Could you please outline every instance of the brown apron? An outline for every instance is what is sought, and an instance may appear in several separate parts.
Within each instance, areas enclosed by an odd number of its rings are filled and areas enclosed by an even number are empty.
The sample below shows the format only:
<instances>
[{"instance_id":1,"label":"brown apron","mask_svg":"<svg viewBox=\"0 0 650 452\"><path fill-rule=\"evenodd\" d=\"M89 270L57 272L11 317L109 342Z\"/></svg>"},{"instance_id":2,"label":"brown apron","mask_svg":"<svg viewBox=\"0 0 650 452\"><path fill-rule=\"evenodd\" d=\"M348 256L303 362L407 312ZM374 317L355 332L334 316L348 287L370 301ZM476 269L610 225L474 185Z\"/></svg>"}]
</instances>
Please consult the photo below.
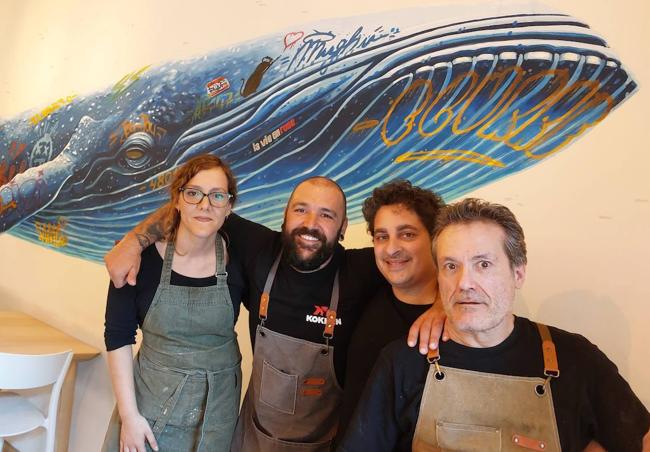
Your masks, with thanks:
<instances>
[{"instance_id":1,"label":"brown apron","mask_svg":"<svg viewBox=\"0 0 650 452\"><path fill-rule=\"evenodd\" d=\"M335 277L323 335L325 343L319 344L273 332L264 326L269 311L269 295L281 257L281 252L269 272L261 298L259 312L260 324L257 328L254 351L252 375L240 414L232 444L232 451L260 452L309 451L329 451L338 426L337 408L340 404L342 393L337 381L333 363L334 348L328 344L333 337L339 294L338 271Z\"/></svg>"},{"instance_id":2,"label":"brown apron","mask_svg":"<svg viewBox=\"0 0 650 452\"><path fill-rule=\"evenodd\" d=\"M483 452L532 450L538 451L561 452L549 379L559 377L559 371L555 349L548 329L545 325L537 324L542 340L545 378L512 376L478 372L438 366L439 355L436 350L428 355L430 366L422 399L412 447L413 452L446 451Z\"/></svg>"}]
</instances>

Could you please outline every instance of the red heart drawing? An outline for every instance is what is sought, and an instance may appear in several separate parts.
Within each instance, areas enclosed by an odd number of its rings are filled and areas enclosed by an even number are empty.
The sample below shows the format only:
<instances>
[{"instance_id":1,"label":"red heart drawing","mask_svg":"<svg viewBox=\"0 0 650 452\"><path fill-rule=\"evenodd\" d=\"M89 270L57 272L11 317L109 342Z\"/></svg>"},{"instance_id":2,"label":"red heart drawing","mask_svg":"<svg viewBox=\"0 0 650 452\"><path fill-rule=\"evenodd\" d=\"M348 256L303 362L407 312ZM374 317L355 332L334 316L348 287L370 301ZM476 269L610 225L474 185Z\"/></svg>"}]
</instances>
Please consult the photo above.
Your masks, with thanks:
<instances>
[{"instance_id":1,"label":"red heart drawing","mask_svg":"<svg viewBox=\"0 0 650 452\"><path fill-rule=\"evenodd\" d=\"M301 39L304 35L305 34L301 31L297 32L291 32L286 35L285 36L284 40L285 50L289 48L290 48Z\"/></svg>"}]
</instances>

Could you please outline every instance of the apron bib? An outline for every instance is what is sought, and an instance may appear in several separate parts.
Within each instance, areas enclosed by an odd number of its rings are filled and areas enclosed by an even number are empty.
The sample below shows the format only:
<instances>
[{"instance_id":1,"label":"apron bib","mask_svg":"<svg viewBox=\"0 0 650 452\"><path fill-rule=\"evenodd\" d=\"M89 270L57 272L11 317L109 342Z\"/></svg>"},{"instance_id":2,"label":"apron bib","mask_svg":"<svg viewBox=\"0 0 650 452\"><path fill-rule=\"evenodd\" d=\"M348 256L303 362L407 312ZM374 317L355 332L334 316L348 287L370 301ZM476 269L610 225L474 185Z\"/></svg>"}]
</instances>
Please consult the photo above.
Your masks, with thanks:
<instances>
[{"instance_id":1,"label":"apron bib","mask_svg":"<svg viewBox=\"0 0 650 452\"><path fill-rule=\"evenodd\" d=\"M149 422L161 451L228 451L236 422L241 388L240 354L234 330L234 312L226 281L224 244L218 234L215 246L217 268L216 272L217 282L216 286L200 287L174 286L170 284L174 244L167 244L160 283L142 326L143 339L140 350L134 361L134 378L136 399L139 411ZM103 451L119 451L120 418L115 408L104 445Z\"/></svg>"},{"instance_id":2,"label":"apron bib","mask_svg":"<svg viewBox=\"0 0 650 452\"><path fill-rule=\"evenodd\" d=\"M269 295L281 257L281 252L269 272L260 302L260 323L256 331L252 375L242 408L233 441L232 451L263 452L324 452L329 451L338 426L337 410L341 402L342 391L337 382L333 361L334 348L328 344L333 337L339 294L338 271L335 278L323 335L325 344L319 344L274 332L263 326L268 315Z\"/></svg>"},{"instance_id":3,"label":"apron bib","mask_svg":"<svg viewBox=\"0 0 650 452\"><path fill-rule=\"evenodd\" d=\"M452 451L475 452L496 452L503 451L522 452L526 450L556 452L561 451L549 379L559 376L555 349L547 327L541 324L537 324L542 338L546 378L520 377L471 371L446 367L438 365L439 356L436 351L429 354L430 366L425 385L412 446L414 452L441 452Z\"/></svg>"}]
</instances>

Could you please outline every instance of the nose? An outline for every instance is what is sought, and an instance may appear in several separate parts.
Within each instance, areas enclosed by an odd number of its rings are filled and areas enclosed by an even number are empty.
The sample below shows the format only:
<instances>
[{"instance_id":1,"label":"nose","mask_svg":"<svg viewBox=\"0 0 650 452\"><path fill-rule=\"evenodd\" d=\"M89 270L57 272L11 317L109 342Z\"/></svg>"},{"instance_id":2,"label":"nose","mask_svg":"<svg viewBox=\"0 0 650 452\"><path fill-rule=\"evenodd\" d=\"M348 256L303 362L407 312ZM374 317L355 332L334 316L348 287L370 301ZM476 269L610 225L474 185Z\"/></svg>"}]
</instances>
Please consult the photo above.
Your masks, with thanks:
<instances>
[{"instance_id":1,"label":"nose","mask_svg":"<svg viewBox=\"0 0 650 452\"><path fill-rule=\"evenodd\" d=\"M199 208L205 210L209 209L211 206L211 205L207 196L204 195L198 205Z\"/></svg>"},{"instance_id":2,"label":"nose","mask_svg":"<svg viewBox=\"0 0 650 452\"><path fill-rule=\"evenodd\" d=\"M309 229L314 229L316 226L318 218L317 214L312 212L309 212L304 215L303 220L303 226Z\"/></svg>"},{"instance_id":3,"label":"nose","mask_svg":"<svg viewBox=\"0 0 650 452\"><path fill-rule=\"evenodd\" d=\"M386 252L389 256L393 256L399 253L402 249L401 243L399 239L397 237L389 236L389 237L386 243Z\"/></svg>"},{"instance_id":4,"label":"nose","mask_svg":"<svg viewBox=\"0 0 650 452\"><path fill-rule=\"evenodd\" d=\"M474 276L472 271L471 266L462 266L457 273L458 277L457 282L458 288L462 290L466 290L473 289L475 284L474 280Z\"/></svg>"}]
</instances>

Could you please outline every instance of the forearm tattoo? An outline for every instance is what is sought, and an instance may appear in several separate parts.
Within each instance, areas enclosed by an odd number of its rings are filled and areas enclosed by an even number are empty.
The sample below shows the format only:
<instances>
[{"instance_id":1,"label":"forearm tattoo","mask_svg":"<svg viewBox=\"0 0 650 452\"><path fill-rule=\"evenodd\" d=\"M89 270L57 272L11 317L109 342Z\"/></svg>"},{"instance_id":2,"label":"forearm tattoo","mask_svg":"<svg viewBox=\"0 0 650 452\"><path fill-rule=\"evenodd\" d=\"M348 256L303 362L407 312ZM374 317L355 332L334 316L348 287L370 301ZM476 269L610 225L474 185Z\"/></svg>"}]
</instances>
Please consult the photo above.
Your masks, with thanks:
<instances>
[{"instance_id":1,"label":"forearm tattoo","mask_svg":"<svg viewBox=\"0 0 650 452\"><path fill-rule=\"evenodd\" d=\"M157 222L155 222L149 225L148 225L144 233L140 233L136 232L135 235L142 249L146 248L159 239L163 238L163 233L161 225Z\"/></svg>"}]
</instances>

